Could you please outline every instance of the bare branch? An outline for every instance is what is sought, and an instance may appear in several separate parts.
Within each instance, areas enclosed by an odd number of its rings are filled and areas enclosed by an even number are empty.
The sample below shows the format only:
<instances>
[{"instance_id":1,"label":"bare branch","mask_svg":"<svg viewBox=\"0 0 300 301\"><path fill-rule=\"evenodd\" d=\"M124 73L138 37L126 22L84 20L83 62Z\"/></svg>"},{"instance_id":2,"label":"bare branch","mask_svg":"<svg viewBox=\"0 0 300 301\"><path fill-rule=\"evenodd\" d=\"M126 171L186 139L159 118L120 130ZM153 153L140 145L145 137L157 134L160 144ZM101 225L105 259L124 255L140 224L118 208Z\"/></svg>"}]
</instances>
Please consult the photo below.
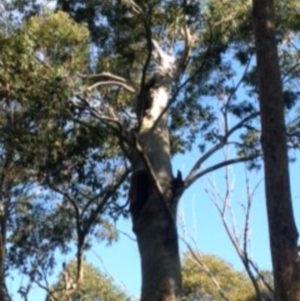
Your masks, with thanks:
<instances>
[{"instance_id":1,"label":"bare branch","mask_svg":"<svg viewBox=\"0 0 300 301\"><path fill-rule=\"evenodd\" d=\"M139 15L143 15L143 10L132 0L120 0L121 3L129 7L135 14Z\"/></svg>"},{"instance_id":2,"label":"bare branch","mask_svg":"<svg viewBox=\"0 0 300 301\"><path fill-rule=\"evenodd\" d=\"M85 88L85 90L75 93L75 96L85 94L83 93L89 92L97 88L97 87L104 86L117 86L122 87L126 90L130 92L135 92L135 89L131 86L127 84L122 82L114 81L110 80L112 81L107 81L97 82L94 84Z\"/></svg>"},{"instance_id":3,"label":"bare branch","mask_svg":"<svg viewBox=\"0 0 300 301\"><path fill-rule=\"evenodd\" d=\"M246 188L247 198L247 202L245 210L245 218L243 232L243 251L245 258L245 265L247 265L247 269L250 269L249 263L248 248L248 244L250 233L250 222L249 224L251 205L252 207L252 200L253 200L251 191L249 183L249 178L247 175L246 180Z\"/></svg>"},{"instance_id":4,"label":"bare branch","mask_svg":"<svg viewBox=\"0 0 300 301\"><path fill-rule=\"evenodd\" d=\"M211 272L209 268L201 258L201 254L198 250L197 244L194 238L194 237L191 236L193 242L196 247L192 247L191 243L189 243L188 239L185 234L185 225L183 219L182 220L182 226L184 231L184 235L180 237L184 244L185 244L189 251L189 255L191 255L191 258L198 268L206 274L212 282L213 284L216 288L221 298L225 300L226 301L230 301L230 300L227 296L225 291L222 288L212 272ZM214 190L214 192L218 192ZM184 216L181 217L184 218Z\"/></svg>"},{"instance_id":5,"label":"bare branch","mask_svg":"<svg viewBox=\"0 0 300 301\"><path fill-rule=\"evenodd\" d=\"M162 111L155 122L154 123L152 127L152 131L155 128L163 116L174 102L181 91L184 87L200 73L204 68L207 60L209 56L212 44L213 39L212 38L212 32L211 32L209 45L205 53L204 58L201 63L201 64L197 70L180 85L174 93L172 97L169 101L168 104ZM177 77L181 76L179 75L181 74L177 74Z\"/></svg>"},{"instance_id":6,"label":"bare branch","mask_svg":"<svg viewBox=\"0 0 300 301\"><path fill-rule=\"evenodd\" d=\"M225 166L238 163L245 162L255 159L261 156L261 154L255 154L250 156L226 160L222 162L216 164L208 168L207 168L200 172L195 174L184 181L185 183L185 189L186 189L198 179L206 174L216 170Z\"/></svg>"},{"instance_id":7,"label":"bare branch","mask_svg":"<svg viewBox=\"0 0 300 301\"><path fill-rule=\"evenodd\" d=\"M257 265L258 264L255 264L251 258L249 258L249 262L259 278L267 289L271 295L274 295L274 290L271 286L266 280L262 273L260 271Z\"/></svg>"},{"instance_id":8,"label":"bare branch","mask_svg":"<svg viewBox=\"0 0 300 301\"><path fill-rule=\"evenodd\" d=\"M229 130L222 138L222 139L219 143L214 146L201 157L198 160L194 165L188 175L185 181L186 185L186 187L188 187L197 179L201 176L203 175L203 172L196 174L198 169L201 168L202 164L210 157L216 152L221 149L224 145L228 144L228 138L237 130L243 127L246 122L250 120L259 115L259 113L255 112L246 117ZM238 159L233 159L235 160L231 163L236 163L245 161L258 157L258 155L257 155L253 157L251 155L248 159L246 158L240 158L243 160L239 161L235 161ZM212 170L225 166L230 163L228 163L215 168Z\"/></svg>"},{"instance_id":9,"label":"bare branch","mask_svg":"<svg viewBox=\"0 0 300 301\"><path fill-rule=\"evenodd\" d=\"M227 98L226 102L224 106L221 110L221 112L222 112L225 124L224 129L225 133L229 132L228 131L228 110L230 103L234 96L237 92L242 83L245 78L247 73L250 66L251 61L251 57L249 58L243 73L238 82Z\"/></svg>"},{"instance_id":10,"label":"bare branch","mask_svg":"<svg viewBox=\"0 0 300 301\"><path fill-rule=\"evenodd\" d=\"M123 77L113 74L109 72L101 72L103 73L95 74L79 74L80 77L83 78L91 79L100 80L104 78L106 78L110 80L116 81L128 84L129 83L128 80ZM130 85L132 84L131 82Z\"/></svg>"},{"instance_id":11,"label":"bare branch","mask_svg":"<svg viewBox=\"0 0 300 301\"><path fill-rule=\"evenodd\" d=\"M78 239L77 244L77 264L76 279L76 283L81 279L82 271L82 251L85 239L85 233L83 233L82 224L81 214L78 206L75 199L68 193L64 192L56 186L50 183L48 183L49 188L56 192L60 194L72 205L75 212L76 228L77 235Z\"/></svg>"},{"instance_id":12,"label":"bare branch","mask_svg":"<svg viewBox=\"0 0 300 301\"><path fill-rule=\"evenodd\" d=\"M134 242L137 242L137 239L132 236L126 232L119 229L117 229L117 233L118 232L126 237L130 240Z\"/></svg>"},{"instance_id":13,"label":"bare branch","mask_svg":"<svg viewBox=\"0 0 300 301\"><path fill-rule=\"evenodd\" d=\"M184 50L182 54L177 63L177 77L178 77L183 73L186 68L188 64L188 62L192 49L194 45L194 37L191 33L190 29L186 24L184 27L182 34L184 39Z\"/></svg>"},{"instance_id":14,"label":"bare branch","mask_svg":"<svg viewBox=\"0 0 300 301\"><path fill-rule=\"evenodd\" d=\"M146 36L147 48L147 55L146 60L143 66L142 73L142 75L140 85L140 91L143 91L146 81L147 70L151 60L153 49L152 36L151 25L152 21L151 14L151 10L149 9L147 16L144 16L143 19L143 23L145 31Z\"/></svg>"},{"instance_id":15,"label":"bare branch","mask_svg":"<svg viewBox=\"0 0 300 301\"><path fill-rule=\"evenodd\" d=\"M28 301L28 295L30 291L31 287L31 281L27 286L26 288L22 286L19 288L18 292L25 301Z\"/></svg>"},{"instance_id":16,"label":"bare branch","mask_svg":"<svg viewBox=\"0 0 300 301\"><path fill-rule=\"evenodd\" d=\"M219 295L226 301L230 301L226 295L226 294L212 273L207 266L201 259L198 253L197 255L189 243L185 240L184 241L194 261L202 271L204 271L211 280L215 286L218 291Z\"/></svg>"},{"instance_id":17,"label":"bare branch","mask_svg":"<svg viewBox=\"0 0 300 301\"><path fill-rule=\"evenodd\" d=\"M77 93L74 95L80 95L86 92L87 91L91 91L96 88L100 86L106 86L104 85L113 86L117 86L121 87L130 92L134 93L136 90L133 83L129 80L117 75L113 74L109 72L101 72L103 73L93 74L79 74L79 78L90 79L96 82L91 85L84 90Z\"/></svg>"},{"instance_id":18,"label":"bare branch","mask_svg":"<svg viewBox=\"0 0 300 301\"><path fill-rule=\"evenodd\" d=\"M113 108L109 106L106 107L106 111L109 111L110 117L106 114L103 113L104 110L102 110L101 114L97 108L92 107L89 102L83 97L78 97L78 99L86 106L81 106L77 104L73 103L72 104L75 108L88 110L91 114L91 116L103 122L108 125L109 124L113 124L119 128L120 129L122 129L122 126L117 116L114 112ZM77 122L84 124L84 122L76 119L73 120Z\"/></svg>"},{"instance_id":19,"label":"bare branch","mask_svg":"<svg viewBox=\"0 0 300 301\"><path fill-rule=\"evenodd\" d=\"M64 265L62 273L65 286L64 291L64 295L63 300L66 301L71 301L71 297L74 293L76 291L77 285L78 283L74 281L70 275L70 274L67 267L65 266Z\"/></svg>"},{"instance_id":20,"label":"bare branch","mask_svg":"<svg viewBox=\"0 0 300 301\"><path fill-rule=\"evenodd\" d=\"M283 82L287 82L289 78L288 76L295 71L300 67L300 63L297 63L294 65L288 70L283 74L282 79Z\"/></svg>"},{"instance_id":21,"label":"bare branch","mask_svg":"<svg viewBox=\"0 0 300 301\"><path fill-rule=\"evenodd\" d=\"M253 196L260 182L256 185L252 192L250 190L249 183L247 177L247 205L245 213L245 219L243 231L243 242L240 242L237 232L237 228L234 222L233 212L231 208L228 204L227 196L231 194L232 188L229 182L229 178L225 176L226 180L226 190L225 197L220 201L223 202L223 207L218 203L214 195L220 193L214 183L210 182L212 188L205 188L205 191L213 203L216 207L221 217L222 222L226 232L239 257L242 262L252 284L255 290L256 295L259 300L263 301L260 286L259 288L258 278L262 280L265 286L269 289L268 285L257 267L253 262L250 257L248 253L249 229L249 222L250 210ZM229 211L233 225L232 230L230 229L226 218L226 214ZM273 291L269 290L271 294ZM213 190L214 194L211 194ZM254 277L256 273L257 277Z\"/></svg>"},{"instance_id":22,"label":"bare branch","mask_svg":"<svg viewBox=\"0 0 300 301\"><path fill-rule=\"evenodd\" d=\"M39 287L46 291L47 294L50 295L51 299L49 300L54 301L59 301L59 299L55 297L55 296L52 290L47 287L39 282L38 281L34 281Z\"/></svg>"},{"instance_id":23,"label":"bare branch","mask_svg":"<svg viewBox=\"0 0 300 301\"><path fill-rule=\"evenodd\" d=\"M127 178L129 174L131 171L132 170L128 169L116 179L115 183L109 188L106 194L102 199L102 200L95 209L89 217L85 225L84 232L87 233L95 220L95 219L101 212L108 201L117 190L124 182Z\"/></svg>"},{"instance_id":24,"label":"bare branch","mask_svg":"<svg viewBox=\"0 0 300 301\"><path fill-rule=\"evenodd\" d=\"M49 182L47 183L50 189L58 193L64 197L72 206L74 210L75 214L76 224L77 228L77 232L80 233L81 229L80 218L80 213L79 208L76 202L68 193L64 192L56 186Z\"/></svg>"}]
</instances>

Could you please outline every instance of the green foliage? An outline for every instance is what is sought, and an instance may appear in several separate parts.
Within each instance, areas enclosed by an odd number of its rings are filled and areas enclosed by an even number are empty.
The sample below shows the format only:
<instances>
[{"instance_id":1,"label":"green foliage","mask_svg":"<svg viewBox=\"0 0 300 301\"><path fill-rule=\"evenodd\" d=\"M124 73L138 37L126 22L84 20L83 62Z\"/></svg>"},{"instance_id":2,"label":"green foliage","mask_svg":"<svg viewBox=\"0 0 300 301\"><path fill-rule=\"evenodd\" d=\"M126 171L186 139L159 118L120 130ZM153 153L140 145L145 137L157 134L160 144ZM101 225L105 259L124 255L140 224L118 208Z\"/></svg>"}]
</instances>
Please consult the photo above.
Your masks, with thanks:
<instances>
[{"instance_id":1,"label":"green foliage","mask_svg":"<svg viewBox=\"0 0 300 301\"><path fill-rule=\"evenodd\" d=\"M45 14L41 16L32 18L24 24L23 28L11 36L6 36L1 38L2 45L0 55L0 81L2 88L2 97L12 97L16 100L24 101L33 99L37 99L36 102L41 101L45 99L53 105L58 105L59 101L65 100L69 90L76 85L70 77L86 66L87 60L87 45L88 31L83 27L75 23L64 13L59 12L56 14ZM49 98L51 93L52 99Z\"/></svg>"},{"instance_id":2,"label":"green foliage","mask_svg":"<svg viewBox=\"0 0 300 301\"><path fill-rule=\"evenodd\" d=\"M257 103L254 99L256 95L255 66L253 62L254 47L251 20L251 0L233 0L196 2L185 8L180 1L161 2L149 1L135 1L143 13L136 13L129 5L125 5L121 2L108 2L102 3L91 1L87 4L81 0L66 1L60 0L57 7L67 12L79 23L88 24L94 48L95 55L92 60L95 72L109 71L126 78L138 88L142 78L143 69L147 59L147 39L152 38L163 42L166 48L173 46L179 56L182 52L182 28L185 19L192 29L196 43L190 58L190 63L180 81L174 84L174 92L172 96L172 105L170 109L170 126L172 150L173 154L189 152L195 143L201 144L218 143L222 138L222 134L216 125L219 108L240 118L258 110ZM295 0L290 0L283 3L277 1L279 47L283 50L285 41L293 31L297 32L296 27L298 15L292 8L298 6ZM287 106L296 106L298 98L294 88L298 83L298 68L293 71L293 67L297 66L299 51L291 52L291 48L281 54L282 70L283 74L289 73L289 81L285 82L287 95L294 95L293 100L287 99ZM119 110L125 110L133 107L132 96L127 92L119 91L115 94L113 89L105 87L100 90L109 103ZM244 142L244 137L249 137L245 127L240 136L237 151L240 155L245 154L256 153L260 151L259 144L255 143ZM241 84L247 97L243 100L236 97L237 89L233 81L242 68L246 68ZM145 74L148 79L153 72L153 60L151 59ZM257 131L253 139L257 141L259 136ZM133 120L129 118L128 123L132 124ZM293 138L297 139L296 131ZM185 82L189 76L190 80Z\"/></svg>"},{"instance_id":3,"label":"green foliage","mask_svg":"<svg viewBox=\"0 0 300 301\"><path fill-rule=\"evenodd\" d=\"M232 301L244 301L249 300L254 294L254 290L250 281L244 273L236 271L230 264L222 259L212 255L201 255L198 253L195 254L198 258L208 269L216 282L215 284L202 266L195 259L192 254L188 253L184 257L182 265L183 288L184 294L184 299L188 301L200 299L207 300L223 300L218 289L217 284L227 298Z\"/></svg>"},{"instance_id":4,"label":"green foliage","mask_svg":"<svg viewBox=\"0 0 300 301\"><path fill-rule=\"evenodd\" d=\"M32 18L24 24L24 27L8 37L2 37L3 43L0 52L0 94L3 113L7 117L2 119L2 130L6 143L10 143L16 151L22 153L19 158L24 163L32 158L43 160L48 158L51 146L58 148L61 140L66 136L63 127L67 124L70 113L67 101L78 82L72 80L74 73L86 67L87 61L87 45L88 31L74 22L65 14L60 12L56 14L45 14L41 16ZM37 148L36 145L43 145L43 148ZM57 154L58 150L50 151Z\"/></svg>"},{"instance_id":5,"label":"green foliage","mask_svg":"<svg viewBox=\"0 0 300 301\"><path fill-rule=\"evenodd\" d=\"M88 66L88 41L89 33L86 28L71 20L65 12L43 13L24 22L23 27L12 34L0 37L3 45L0 50L0 140L1 156L0 167L2 187L6 187L5 196L6 208L14 208L7 213L8 218L7 225L9 247L7 254L7 260L10 267L16 267L26 274L30 274L31 279L40 280L41 271L51 272L55 264L54 250L58 249L64 253L68 252L72 241L77 245L78 231L84 238L81 248L86 249L90 247L88 235L93 235L99 240L114 241L117 236L114 228L106 216L100 216L105 204L101 205L102 199L114 179L111 175L116 175L116 152L112 147L115 142L104 127L84 117L85 126L75 121L86 113L75 109L70 99L80 86L82 81L77 78L77 73L84 72ZM109 208L113 213L115 205ZM117 197L112 194L112 201ZM102 145L101 151L97 148ZM75 203L70 203L71 198Z\"/></svg>"},{"instance_id":6,"label":"green foliage","mask_svg":"<svg viewBox=\"0 0 300 301\"><path fill-rule=\"evenodd\" d=\"M72 296L72 300L77 300L92 301L96 300L107 301L129 301L130 299L123 291L114 284L113 279L103 274L98 270L88 263L84 262L82 267L83 269L83 278ZM60 275L59 278L58 283L53 286L52 291L53 296L58 300L61 300L64 293L65 284L63 275ZM76 263L73 261L68 264L66 268L68 272L69 277L73 280L76 275ZM47 301L51 301L51 297L49 295Z\"/></svg>"},{"instance_id":7,"label":"green foliage","mask_svg":"<svg viewBox=\"0 0 300 301\"><path fill-rule=\"evenodd\" d=\"M227 262L217 256L209 255L202 255L195 253L203 266L199 265L199 261L195 260L191 253L186 253L183 259L182 266L183 288L183 300L225 300L220 295L219 288L228 300L237 301L245 301L256 300L253 287L250 281L245 274L236 270ZM114 285L112 279L102 274L90 264L83 262L83 277L71 300L79 300L84 297L86 301L98 299L106 301L113 300L130 300L124 293ZM53 295L60 300L64 292L65 284L63 275L61 274L58 282L52 288ZM71 280L75 279L77 266L73 260L67 266L66 270ZM262 271L261 273L266 281L272 286L272 276L270 272L266 271ZM214 278L213 281L207 272L207 268ZM262 294L268 295L262 288Z\"/></svg>"}]
</instances>

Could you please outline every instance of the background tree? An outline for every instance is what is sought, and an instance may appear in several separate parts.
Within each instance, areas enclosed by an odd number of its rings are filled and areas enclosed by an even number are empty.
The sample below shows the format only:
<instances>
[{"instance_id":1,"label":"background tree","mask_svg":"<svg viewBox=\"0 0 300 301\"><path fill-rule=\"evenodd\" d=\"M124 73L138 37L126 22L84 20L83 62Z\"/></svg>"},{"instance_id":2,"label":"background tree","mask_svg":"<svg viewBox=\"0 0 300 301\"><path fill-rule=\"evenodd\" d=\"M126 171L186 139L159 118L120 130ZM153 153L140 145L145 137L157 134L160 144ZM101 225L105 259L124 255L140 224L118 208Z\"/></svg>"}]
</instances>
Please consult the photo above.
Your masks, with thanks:
<instances>
[{"instance_id":1,"label":"background tree","mask_svg":"<svg viewBox=\"0 0 300 301\"><path fill-rule=\"evenodd\" d=\"M27 184L24 178L29 182L28 196L23 202L19 201L14 204L14 211L6 212L9 219L9 239L8 260L10 267L15 267L30 276L31 281L41 284L44 280L46 274L51 272L55 264L54 251L58 248L63 253L67 253L74 243L77 250L77 280L80 280L82 255L90 246L90 238L95 237L99 240L113 241L117 236L111 223L119 214L120 208L116 200L117 196L116 191L129 173L121 166L115 156L113 144L105 144L105 139L111 139L110 135L105 135L105 129L94 124L80 111L77 116L72 114L75 109L65 104L68 87L73 90L75 83L70 77L79 67L86 68L87 48L80 43L87 37L85 28L73 22L63 13L52 14L46 13L39 17L31 18L17 34L5 37L6 45L2 48L3 86L12 84L13 95L3 95L3 116L13 124L3 124L3 148L7 145L15 151L8 154L13 163L2 173L6 175L17 166L19 174L25 173L18 192L26 196L21 188ZM34 85L25 91L21 83L25 78ZM8 66L4 61L10 58L13 63ZM110 222L107 216L101 215L106 210L110 215ZM76 121L79 115L84 126ZM103 147L101 153L97 147L102 143ZM55 34L51 31L55 29Z\"/></svg>"},{"instance_id":2,"label":"background tree","mask_svg":"<svg viewBox=\"0 0 300 301\"><path fill-rule=\"evenodd\" d=\"M83 250L89 249L89 240L92 235L100 240L104 239L115 240L115 231L106 218L100 216L107 201L114 193L114 183L109 184L109 171L104 175L97 171L94 165L108 156L109 149L100 154L93 151L93 143L99 144L98 136L84 135L80 126L74 124L74 118L70 119L70 107L64 107L63 100L75 83L70 81L69 72L75 72L80 65L85 64L87 57L87 48L80 43L87 37L87 31L70 20L66 14L45 14L41 17L31 18L20 31L12 35L2 35L4 45L1 49L1 84L2 89L1 114L1 141L2 159L1 171L2 199L4 211L1 223L3 252L1 258L2 274L8 267L17 269L30 276L31 282L41 283L55 265L54 251L58 248L63 253L68 252L73 241L77 247L78 259L78 281L81 273L80 265L83 255ZM24 77L27 83L33 83L29 89L24 89ZM116 207L111 206L112 215ZM2 276L2 287L6 284ZM118 182L120 178L113 178Z\"/></svg>"},{"instance_id":3,"label":"background tree","mask_svg":"<svg viewBox=\"0 0 300 301\"><path fill-rule=\"evenodd\" d=\"M274 4L272 0L265 0L263 1L253 1L253 21L255 36L255 40L257 63L257 70L262 131L262 145L264 156L264 166L266 199L270 237L270 246L271 250L273 267L275 288L275 300L283 300L300 301L300 266L298 240L298 234L293 213L289 175L288 154L284 113L284 97L281 78L277 48Z\"/></svg>"},{"instance_id":4,"label":"background tree","mask_svg":"<svg viewBox=\"0 0 300 301\"><path fill-rule=\"evenodd\" d=\"M202 255L199 253L196 252L192 253L186 253L183 259L182 267L183 279L183 289L186 300L193 300L197 299L210 300L230 300L234 301L251 300L254 294L253 287L246 274L236 271L230 264L218 257L209 255Z\"/></svg>"},{"instance_id":5,"label":"background tree","mask_svg":"<svg viewBox=\"0 0 300 301\"><path fill-rule=\"evenodd\" d=\"M197 299L210 300L238 300L245 301L256 300L253 287L249 279L245 273L236 270L227 262L217 256L200 254L196 251L184 253L182 264L183 294L183 300L193 300ZM92 301L98 298L105 301L114 300L130 300L130 298L114 285L114 280L100 273L93 265L83 262L84 276L81 283L79 284L70 300L81 300L81 298L88 301ZM67 291L66 284L71 285L72 280L76 278L76 261L72 261L65 266L63 271L59 277L59 281L51 287L51 293L47 298L50 300L62 300L65 292ZM265 276L269 278L270 284L272 283L272 278L270 278L270 272L264 271Z\"/></svg>"},{"instance_id":6,"label":"background tree","mask_svg":"<svg viewBox=\"0 0 300 301\"><path fill-rule=\"evenodd\" d=\"M96 300L111 301L129 301L130 299L121 289L116 286L111 278L102 274L101 272L91 265L83 261L83 270L84 276L82 280L73 293L72 297L68 297L66 293L69 289L65 287L72 284L72 280L76 279L77 269L77 261L72 261L64 267L64 271L60 274L58 282L51 288L51 294L47 296L47 301L62 300L81 300L92 301Z\"/></svg>"}]
</instances>

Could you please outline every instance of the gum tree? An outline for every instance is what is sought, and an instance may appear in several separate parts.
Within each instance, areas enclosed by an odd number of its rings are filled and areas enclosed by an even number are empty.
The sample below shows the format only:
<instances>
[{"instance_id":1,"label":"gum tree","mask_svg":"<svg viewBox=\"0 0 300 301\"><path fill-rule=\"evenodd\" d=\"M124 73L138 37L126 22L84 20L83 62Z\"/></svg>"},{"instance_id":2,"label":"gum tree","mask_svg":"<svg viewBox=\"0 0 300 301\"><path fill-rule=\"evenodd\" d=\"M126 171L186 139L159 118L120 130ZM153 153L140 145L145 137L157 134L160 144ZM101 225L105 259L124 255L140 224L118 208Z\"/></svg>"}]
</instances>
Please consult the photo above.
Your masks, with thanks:
<instances>
[{"instance_id":1,"label":"gum tree","mask_svg":"<svg viewBox=\"0 0 300 301\"><path fill-rule=\"evenodd\" d=\"M28 65L11 63L9 76L2 81L1 92L14 91L13 96L4 94L5 98L19 105L26 113L27 123L14 141L22 166L34 172L37 184L63 194L62 207L73 222L76 214L78 234L90 224L89 212L94 217L104 213L115 219L121 213L126 214L127 207L117 205L121 195L129 200L133 229L137 237L142 266L142 300L179 300L181 292L181 281L176 219L178 202L183 192L202 176L226 165L251 160L252 168L257 163L254 159L260 156L260 130L257 126L258 105L255 100L256 88L253 81L255 70L252 62L254 45L251 33L250 4L246 1L213 1L205 3L182 1L66 1L60 0L57 7L67 12L74 20L89 28L89 40L83 39L81 46L90 48L89 55L84 56L88 62L78 61L78 53L73 51L74 44L63 45L66 31L63 26L50 24L53 33L61 33L64 37L57 46L55 39L46 40L46 44L40 42L39 36L49 32L45 29L36 36L28 34L26 41L32 43L25 53L30 52L32 60L28 59ZM199 149L199 158L185 178L172 168L172 157L179 153L186 153L193 148ZM208 167L204 166L205 162L226 145L235 145L237 151L233 157ZM291 82L296 81L295 55L283 60ZM289 136L293 146L297 147L297 121ZM243 84L246 88L245 99L239 99L236 93ZM243 71L237 82L233 60ZM85 200L87 187L96 194L91 200ZM42 72L38 73L31 72L32 62L37 63ZM288 92L290 108L295 104L295 94ZM93 181L95 173L101 177L101 184ZM218 127L218 114L224 123L222 128ZM40 75L50 75L49 81ZM96 198L100 188L102 195ZM91 211L85 209L92 204ZM17 74L18 83L13 74Z\"/></svg>"}]
</instances>

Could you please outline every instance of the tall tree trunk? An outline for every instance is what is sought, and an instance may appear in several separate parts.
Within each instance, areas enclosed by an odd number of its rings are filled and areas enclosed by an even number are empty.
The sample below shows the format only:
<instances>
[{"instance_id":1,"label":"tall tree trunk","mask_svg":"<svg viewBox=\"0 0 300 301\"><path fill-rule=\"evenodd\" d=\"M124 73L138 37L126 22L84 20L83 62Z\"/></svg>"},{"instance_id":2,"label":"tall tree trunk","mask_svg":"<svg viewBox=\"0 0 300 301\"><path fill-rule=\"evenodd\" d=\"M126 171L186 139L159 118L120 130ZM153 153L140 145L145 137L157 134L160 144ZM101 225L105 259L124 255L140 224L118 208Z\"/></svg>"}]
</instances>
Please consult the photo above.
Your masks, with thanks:
<instances>
[{"instance_id":1,"label":"tall tree trunk","mask_svg":"<svg viewBox=\"0 0 300 301\"><path fill-rule=\"evenodd\" d=\"M300 301L300 261L297 244L298 234L294 219L291 197L289 174L285 124L284 115L284 104L277 49L275 33L274 16L274 4L272 0L253 0L253 21L255 37L259 94L261 116L262 134L261 138L264 157L265 186L271 251L274 277L275 291L275 301Z\"/></svg>"},{"instance_id":2,"label":"tall tree trunk","mask_svg":"<svg viewBox=\"0 0 300 301\"><path fill-rule=\"evenodd\" d=\"M0 214L0 301L11 301L11 299L8 293L6 285L5 276L5 267L6 247L6 219L4 211L5 210L3 205L1 203Z\"/></svg>"},{"instance_id":3,"label":"tall tree trunk","mask_svg":"<svg viewBox=\"0 0 300 301\"><path fill-rule=\"evenodd\" d=\"M169 138L167 123L167 114L163 111L167 108L172 79L169 73L173 68L174 61L159 49L157 54L161 54L161 65L157 69L156 73L151 85L145 85L140 93L137 103L137 115L140 121L135 133L135 150L131 160L134 171L132 175L130 193L132 222L134 231L136 235L141 259L142 275L142 284L141 301L174 301L180 299L181 287L181 276L180 261L176 223L176 214L179 195L183 184L180 175L175 179L172 173Z\"/></svg>"},{"instance_id":4,"label":"tall tree trunk","mask_svg":"<svg viewBox=\"0 0 300 301\"><path fill-rule=\"evenodd\" d=\"M162 203L161 196L159 196L154 186L146 173L141 172L134 175L132 185L136 185L137 198L132 198L132 214L133 228L136 235L141 259L142 279L141 301L172 301L179 300L181 288L181 274L178 241L176 225L167 212ZM173 195L167 196L168 192L166 192L165 197L172 212L176 212L177 200L173 201ZM144 185L149 185L147 190L142 191Z\"/></svg>"}]
</instances>

